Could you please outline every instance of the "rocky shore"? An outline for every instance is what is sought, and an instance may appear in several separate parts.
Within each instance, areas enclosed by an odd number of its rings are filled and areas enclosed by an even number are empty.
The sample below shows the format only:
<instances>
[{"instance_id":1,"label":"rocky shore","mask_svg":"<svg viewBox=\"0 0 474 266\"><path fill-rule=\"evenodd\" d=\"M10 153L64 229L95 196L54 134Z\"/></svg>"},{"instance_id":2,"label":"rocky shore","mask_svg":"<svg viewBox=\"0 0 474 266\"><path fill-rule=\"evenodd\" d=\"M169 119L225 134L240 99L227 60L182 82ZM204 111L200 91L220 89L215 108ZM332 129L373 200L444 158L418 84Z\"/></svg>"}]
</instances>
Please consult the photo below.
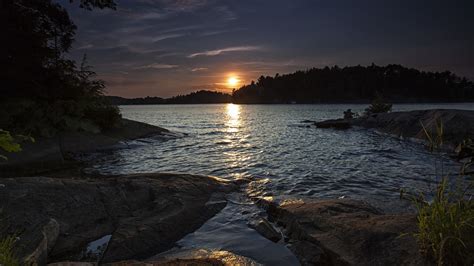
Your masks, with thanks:
<instances>
[{"instance_id":1,"label":"rocky shore","mask_svg":"<svg viewBox=\"0 0 474 266\"><path fill-rule=\"evenodd\" d=\"M166 129L139 122L126 119L122 119L119 127L98 133L84 132L65 132L50 138L36 138L34 143L28 142L22 143L22 152L16 153L5 153L0 151L0 153L8 158L8 160L0 160L0 177L6 177L39 174L64 168L69 169L77 162L71 159L75 154L86 153L107 149L121 142L140 138L151 137L163 137L172 133Z\"/></svg>"},{"instance_id":2,"label":"rocky shore","mask_svg":"<svg viewBox=\"0 0 474 266\"><path fill-rule=\"evenodd\" d=\"M43 139L38 141L39 147L26 146L23 157L19 156L1 165L0 198L4 227L0 227L0 234L13 234L19 237L14 250L23 263L62 265L67 261L91 262L85 265L149 265L260 265L255 261L230 252L200 249L172 251L176 242L197 229L226 206L228 193L238 190L239 184L214 177L183 174L157 173L111 176L76 175L72 173L38 174L39 169L29 167L40 165L51 170L50 165L68 168L68 155L106 149L119 142L142 137L161 137L171 133L164 129L124 119L122 128L113 131L90 135L85 133L66 134L56 139ZM419 252L415 239L410 235L416 231L416 216L412 214L386 214L362 201L348 200L289 200L279 204L259 199L254 200L267 211L268 219L259 220L249 226L271 241L286 245L296 256L302 265L430 265ZM454 110L431 110L427 111L397 112L350 120L332 120L316 124L320 127L345 129L354 126L372 128L385 133L406 138L423 138L420 120L427 127L433 127L437 118L443 121L446 141L452 145L467 137L472 137L474 112ZM26 167L35 170L33 174L22 174L13 166ZM13 169L17 170L11 176L8 171Z\"/></svg>"},{"instance_id":3,"label":"rocky shore","mask_svg":"<svg viewBox=\"0 0 474 266\"><path fill-rule=\"evenodd\" d=\"M235 185L213 177L179 174L138 174L88 179L39 177L2 178L0 184L0 200L3 210L5 229L8 233L18 234L17 253L24 263L36 263L43 266L46 262L89 260L105 263L130 259L144 259L172 248L174 243L189 233L194 231L223 208L226 204L225 194L236 189ZM103 253L90 250L91 242L104 239Z\"/></svg>"},{"instance_id":4,"label":"rocky shore","mask_svg":"<svg viewBox=\"0 0 474 266\"><path fill-rule=\"evenodd\" d=\"M423 129L422 123L428 131L435 134L437 121L441 122L443 126L443 140L446 148L453 149L464 140L469 138L474 140L474 111L447 109L436 109L434 110L425 110L401 112L396 112L375 114L365 117L350 119L338 119L316 122L315 125L320 128L324 128L347 129L353 126L357 126L361 127L374 129L380 132L388 134L399 138L410 139L426 140L426 136Z\"/></svg>"},{"instance_id":5,"label":"rocky shore","mask_svg":"<svg viewBox=\"0 0 474 266\"><path fill-rule=\"evenodd\" d=\"M288 247L298 258L302 265L430 265L419 253L417 243L411 234L416 231L416 218L414 214L385 214L364 202L360 201L343 199L339 200L304 201L300 200L287 201L280 204L265 202L261 203L266 209L270 219L282 227L287 237Z\"/></svg>"}]
</instances>

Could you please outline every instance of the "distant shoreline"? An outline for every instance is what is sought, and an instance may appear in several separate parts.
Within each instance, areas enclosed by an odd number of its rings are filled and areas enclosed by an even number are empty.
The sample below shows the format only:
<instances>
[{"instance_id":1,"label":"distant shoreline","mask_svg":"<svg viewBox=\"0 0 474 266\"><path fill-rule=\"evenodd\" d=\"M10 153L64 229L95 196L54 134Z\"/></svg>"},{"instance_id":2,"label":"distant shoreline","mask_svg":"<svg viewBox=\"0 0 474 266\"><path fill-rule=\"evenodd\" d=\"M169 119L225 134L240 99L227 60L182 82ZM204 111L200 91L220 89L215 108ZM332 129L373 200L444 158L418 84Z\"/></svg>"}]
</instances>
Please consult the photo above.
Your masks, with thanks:
<instances>
[{"instance_id":1,"label":"distant shoreline","mask_svg":"<svg viewBox=\"0 0 474 266\"><path fill-rule=\"evenodd\" d=\"M136 105L207 105L228 104L251 105L330 105L335 104L333 105L348 104L368 104L372 103L369 101L363 101L361 102L329 102L307 103L246 103L224 102L214 102L208 103L204 102L200 103L122 103L117 105L121 106ZM435 104L474 104L474 102L457 101L443 102L417 102L413 101L399 102L392 102L390 103L397 104L418 104L422 105Z\"/></svg>"}]
</instances>

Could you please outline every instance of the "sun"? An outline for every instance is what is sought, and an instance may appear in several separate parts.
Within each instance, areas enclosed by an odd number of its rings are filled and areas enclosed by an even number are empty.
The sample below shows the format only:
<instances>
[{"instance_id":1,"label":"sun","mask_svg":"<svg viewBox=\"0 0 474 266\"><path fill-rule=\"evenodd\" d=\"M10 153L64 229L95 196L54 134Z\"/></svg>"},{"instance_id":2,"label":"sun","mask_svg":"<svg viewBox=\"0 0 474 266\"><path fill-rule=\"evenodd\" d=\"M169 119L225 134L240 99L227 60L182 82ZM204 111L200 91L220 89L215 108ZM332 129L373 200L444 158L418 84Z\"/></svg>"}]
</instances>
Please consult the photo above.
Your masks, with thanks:
<instances>
[{"instance_id":1,"label":"sun","mask_svg":"<svg viewBox=\"0 0 474 266\"><path fill-rule=\"evenodd\" d=\"M238 77L234 76L230 76L227 80L227 84L230 88L234 88L239 84L239 80Z\"/></svg>"}]
</instances>

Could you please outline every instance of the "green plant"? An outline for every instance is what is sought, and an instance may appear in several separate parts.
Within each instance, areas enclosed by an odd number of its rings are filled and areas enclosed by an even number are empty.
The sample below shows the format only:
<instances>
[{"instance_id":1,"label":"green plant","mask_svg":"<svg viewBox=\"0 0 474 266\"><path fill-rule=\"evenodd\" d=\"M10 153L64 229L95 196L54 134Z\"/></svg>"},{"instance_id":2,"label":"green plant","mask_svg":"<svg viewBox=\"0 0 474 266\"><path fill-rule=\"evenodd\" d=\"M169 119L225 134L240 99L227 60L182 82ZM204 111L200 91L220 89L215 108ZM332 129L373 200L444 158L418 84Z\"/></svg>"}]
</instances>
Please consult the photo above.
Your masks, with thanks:
<instances>
[{"instance_id":1,"label":"green plant","mask_svg":"<svg viewBox=\"0 0 474 266\"><path fill-rule=\"evenodd\" d=\"M16 143L14 139L11 135L10 132L0 129L0 148L7 152L17 152L21 151L21 147L20 144ZM5 156L0 154L0 159L8 160L6 159L9 159Z\"/></svg>"},{"instance_id":2,"label":"green plant","mask_svg":"<svg viewBox=\"0 0 474 266\"><path fill-rule=\"evenodd\" d=\"M2 209L0 209L0 265L5 266L14 266L19 265L19 263L17 257L15 256L14 249L16 238L14 235L11 235L5 234L6 230L5 226L6 226L4 218Z\"/></svg>"},{"instance_id":3,"label":"green plant","mask_svg":"<svg viewBox=\"0 0 474 266\"><path fill-rule=\"evenodd\" d=\"M435 126L436 134L435 136L431 133L429 131L425 126L422 121L420 121L423 131L427 139L429 146L430 151L433 152L440 148L441 147L443 143L444 127L442 122L440 119L436 119L435 122Z\"/></svg>"},{"instance_id":4,"label":"green plant","mask_svg":"<svg viewBox=\"0 0 474 266\"><path fill-rule=\"evenodd\" d=\"M436 192L431 202L427 201L423 193L418 197L413 197L413 201L417 209L418 232L414 234L419 244L421 251L430 258L436 261L438 265L472 265L474 261L474 204L471 199L466 197L466 192L472 188L472 182L467 184L461 183L455 189L449 186L449 178L443 177L437 187ZM435 152L443 144L443 124L441 120L436 120L435 129L435 135L428 130L422 122L421 125L429 143L430 152Z\"/></svg>"},{"instance_id":5,"label":"green plant","mask_svg":"<svg viewBox=\"0 0 474 266\"><path fill-rule=\"evenodd\" d=\"M392 108L392 104L387 103L385 102L383 97L380 93L376 93L375 99L374 99L369 107L365 109L366 116L367 115L382 113L386 113L391 112Z\"/></svg>"},{"instance_id":6,"label":"green plant","mask_svg":"<svg viewBox=\"0 0 474 266\"><path fill-rule=\"evenodd\" d=\"M25 140L33 142L35 141L32 137L21 135L17 135L14 137L11 135L9 131L7 131L0 129L0 149L2 149L7 152L18 152L22 151L21 146L18 142L19 141L25 141ZM0 154L0 159L8 160L6 159L9 159L5 156Z\"/></svg>"},{"instance_id":7,"label":"green plant","mask_svg":"<svg viewBox=\"0 0 474 266\"><path fill-rule=\"evenodd\" d=\"M0 265L9 266L14 266L19 265L18 259L16 257L13 250L14 250L14 246L16 239L16 237L12 236L8 236L1 239L0 240Z\"/></svg>"},{"instance_id":8,"label":"green plant","mask_svg":"<svg viewBox=\"0 0 474 266\"><path fill-rule=\"evenodd\" d=\"M415 234L422 252L437 261L437 265L472 265L474 262L474 226L474 205L472 201L464 199L464 193L452 192L448 191L448 179L444 177L438 186L436 195L431 203L427 203L424 199L415 201L418 212L417 218L419 231Z\"/></svg>"}]
</instances>

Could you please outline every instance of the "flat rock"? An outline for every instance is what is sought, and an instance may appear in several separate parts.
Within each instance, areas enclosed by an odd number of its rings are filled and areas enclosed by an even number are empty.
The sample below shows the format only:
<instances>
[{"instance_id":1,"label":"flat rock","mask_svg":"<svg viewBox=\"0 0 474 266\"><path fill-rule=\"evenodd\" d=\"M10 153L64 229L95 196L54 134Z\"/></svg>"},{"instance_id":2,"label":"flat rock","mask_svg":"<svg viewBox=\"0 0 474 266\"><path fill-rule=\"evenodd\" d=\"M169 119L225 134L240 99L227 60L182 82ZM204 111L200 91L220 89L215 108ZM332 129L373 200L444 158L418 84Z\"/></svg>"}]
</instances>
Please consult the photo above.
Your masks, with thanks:
<instances>
[{"instance_id":1,"label":"flat rock","mask_svg":"<svg viewBox=\"0 0 474 266\"><path fill-rule=\"evenodd\" d=\"M153 265L183 265L207 265L212 266L216 265L229 266L239 265L244 266L259 266L262 265L249 258L232 253L228 251L222 250L193 249L192 249L188 250L173 250L158 255L147 260L147 263L153 263ZM145 263L136 265L147 265ZM133 265L131 264L121 264L124 265Z\"/></svg>"},{"instance_id":2,"label":"flat rock","mask_svg":"<svg viewBox=\"0 0 474 266\"><path fill-rule=\"evenodd\" d=\"M66 261L77 261L83 259L88 244L105 236L111 235L105 254L101 255L100 262L109 262L132 259L143 259L171 248L177 240L194 231L226 205L225 194L237 186L212 177L181 174L137 174L91 179L36 177L4 178L0 180L0 206L6 219L5 224L9 225L5 230L10 233L20 232L17 248L19 257L43 265L47 262Z\"/></svg>"},{"instance_id":3,"label":"flat rock","mask_svg":"<svg viewBox=\"0 0 474 266\"><path fill-rule=\"evenodd\" d=\"M267 208L270 218L284 227L289 238L290 248L299 259L302 265L422 265L427 264L419 253L415 239L409 235L401 237L404 233L410 234L416 231L416 216L411 214L389 215L384 214L364 202L349 200L328 200L324 201L294 201L280 205L269 204Z\"/></svg>"},{"instance_id":4,"label":"flat rock","mask_svg":"<svg viewBox=\"0 0 474 266\"><path fill-rule=\"evenodd\" d=\"M402 112L395 112L379 114L375 114L364 118L353 119L350 124L367 128L373 128L381 132L399 137L408 138L427 140L421 123L431 132L436 136L436 121L441 121L444 128L443 141L452 148L456 146L465 139L469 138L474 139L474 111L446 109L437 109L433 110L425 110Z\"/></svg>"},{"instance_id":5,"label":"flat rock","mask_svg":"<svg viewBox=\"0 0 474 266\"><path fill-rule=\"evenodd\" d=\"M332 120L327 120L319 122L315 122L316 127L319 128L325 128L342 129L347 129L351 128L351 124L350 120L342 119L334 119Z\"/></svg>"}]
</instances>

